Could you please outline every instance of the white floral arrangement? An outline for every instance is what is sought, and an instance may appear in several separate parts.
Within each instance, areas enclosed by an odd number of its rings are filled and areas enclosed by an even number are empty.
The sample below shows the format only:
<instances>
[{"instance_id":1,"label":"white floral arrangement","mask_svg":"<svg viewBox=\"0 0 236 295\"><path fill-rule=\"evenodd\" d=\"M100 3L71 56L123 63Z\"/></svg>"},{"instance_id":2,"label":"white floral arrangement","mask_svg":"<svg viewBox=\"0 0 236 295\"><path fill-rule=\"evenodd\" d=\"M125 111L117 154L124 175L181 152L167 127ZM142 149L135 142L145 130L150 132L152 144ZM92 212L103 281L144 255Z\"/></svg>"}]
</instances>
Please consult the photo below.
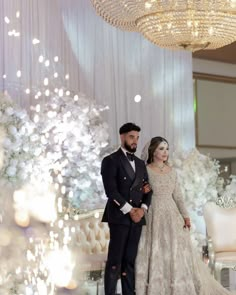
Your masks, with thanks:
<instances>
[{"instance_id":1,"label":"white floral arrangement","mask_svg":"<svg viewBox=\"0 0 236 295\"><path fill-rule=\"evenodd\" d=\"M232 197L232 198L236 199L236 175L231 175L230 178L229 183L226 185L225 190L230 192L230 193Z\"/></svg>"},{"instance_id":2,"label":"white floral arrangement","mask_svg":"<svg viewBox=\"0 0 236 295\"><path fill-rule=\"evenodd\" d=\"M179 182L182 189L182 192L188 208L191 210L195 211L200 215L202 215L202 208L205 203L209 200L216 200L218 195L217 184L219 172L219 164L217 160L212 159L208 156L202 154L196 149L194 149L188 153L186 152L175 152L173 155L173 165L176 169L178 173Z\"/></svg>"},{"instance_id":3,"label":"white floral arrangement","mask_svg":"<svg viewBox=\"0 0 236 295\"><path fill-rule=\"evenodd\" d=\"M108 144L108 125L102 120L101 112L105 109L99 107L93 102L81 94L73 98L68 96L54 96L50 98L48 102L41 105L39 112L35 107L34 119L38 126L41 141L49 167L48 168L53 178L53 182L62 195L75 207L90 209L98 207L103 207L105 198L100 171L101 161Z\"/></svg>"},{"instance_id":4,"label":"white floral arrangement","mask_svg":"<svg viewBox=\"0 0 236 295\"><path fill-rule=\"evenodd\" d=\"M219 197L217 200L217 205L221 206L219 207L229 208L236 207L236 175L231 175L229 179L226 180L227 184L224 189L219 195Z\"/></svg>"},{"instance_id":5,"label":"white floral arrangement","mask_svg":"<svg viewBox=\"0 0 236 295\"><path fill-rule=\"evenodd\" d=\"M5 133L3 128L1 126L0 129L0 170L2 169L3 163L4 154L3 145L3 141L5 137Z\"/></svg>"},{"instance_id":6,"label":"white floral arrangement","mask_svg":"<svg viewBox=\"0 0 236 295\"><path fill-rule=\"evenodd\" d=\"M0 172L0 176L1 180L17 188L30 181L33 170L38 166L38 156L42 153L39 135L37 134L36 127L30 119L25 110L21 109L14 104L9 96L5 94L0 94L0 117L1 137L2 135L1 141L3 157L2 164L2 168Z\"/></svg>"},{"instance_id":7,"label":"white floral arrangement","mask_svg":"<svg viewBox=\"0 0 236 295\"><path fill-rule=\"evenodd\" d=\"M220 167L218 161L212 159L208 156L202 154L196 149L194 149L189 152L181 152L177 151L173 153L173 165L177 171L178 175L178 180L182 191L186 206L190 213L192 221L192 239L196 246L200 248L205 243L205 227L202 215L203 215L203 207L206 202L210 200L217 200L218 193L222 188L223 183L219 179L219 169ZM203 227L204 229L200 231L200 227Z\"/></svg>"}]
</instances>

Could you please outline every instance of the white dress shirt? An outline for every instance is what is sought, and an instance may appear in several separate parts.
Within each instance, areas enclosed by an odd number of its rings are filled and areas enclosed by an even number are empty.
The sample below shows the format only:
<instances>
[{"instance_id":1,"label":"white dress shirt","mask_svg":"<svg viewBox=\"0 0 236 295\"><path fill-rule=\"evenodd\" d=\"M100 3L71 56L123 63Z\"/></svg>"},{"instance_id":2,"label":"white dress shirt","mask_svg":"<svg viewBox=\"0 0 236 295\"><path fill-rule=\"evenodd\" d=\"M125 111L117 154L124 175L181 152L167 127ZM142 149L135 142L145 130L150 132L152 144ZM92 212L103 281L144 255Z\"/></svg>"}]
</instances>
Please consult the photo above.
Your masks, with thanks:
<instances>
[{"instance_id":1,"label":"white dress shirt","mask_svg":"<svg viewBox=\"0 0 236 295\"><path fill-rule=\"evenodd\" d=\"M135 173L136 169L135 171L135 161L134 160L132 161L131 162L127 156L127 151L129 153L127 150L122 147L121 148L122 150L125 155L128 159L130 164L132 167Z\"/></svg>"}]
</instances>

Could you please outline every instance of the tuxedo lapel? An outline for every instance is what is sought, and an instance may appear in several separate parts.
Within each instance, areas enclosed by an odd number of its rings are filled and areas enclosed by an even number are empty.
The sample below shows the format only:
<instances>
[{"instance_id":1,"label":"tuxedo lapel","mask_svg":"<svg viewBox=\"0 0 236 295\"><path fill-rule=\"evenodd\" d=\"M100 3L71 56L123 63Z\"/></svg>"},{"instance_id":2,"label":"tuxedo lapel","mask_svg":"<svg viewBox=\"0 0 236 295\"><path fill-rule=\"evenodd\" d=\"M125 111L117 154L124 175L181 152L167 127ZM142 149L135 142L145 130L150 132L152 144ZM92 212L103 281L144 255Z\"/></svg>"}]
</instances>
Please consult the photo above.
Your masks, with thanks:
<instances>
[{"instance_id":1,"label":"tuxedo lapel","mask_svg":"<svg viewBox=\"0 0 236 295\"><path fill-rule=\"evenodd\" d=\"M143 174L143 170L141 164L140 166L140 162L139 160L138 162L136 157L134 158L135 162L135 166L136 170L135 179L132 185L132 187L133 187L137 186L140 182L141 181L142 181Z\"/></svg>"},{"instance_id":2,"label":"tuxedo lapel","mask_svg":"<svg viewBox=\"0 0 236 295\"><path fill-rule=\"evenodd\" d=\"M130 163L129 162L129 161L121 149L119 149L120 156L120 160L122 165L126 171L131 180L134 180L135 176L135 173Z\"/></svg>"}]
</instances>

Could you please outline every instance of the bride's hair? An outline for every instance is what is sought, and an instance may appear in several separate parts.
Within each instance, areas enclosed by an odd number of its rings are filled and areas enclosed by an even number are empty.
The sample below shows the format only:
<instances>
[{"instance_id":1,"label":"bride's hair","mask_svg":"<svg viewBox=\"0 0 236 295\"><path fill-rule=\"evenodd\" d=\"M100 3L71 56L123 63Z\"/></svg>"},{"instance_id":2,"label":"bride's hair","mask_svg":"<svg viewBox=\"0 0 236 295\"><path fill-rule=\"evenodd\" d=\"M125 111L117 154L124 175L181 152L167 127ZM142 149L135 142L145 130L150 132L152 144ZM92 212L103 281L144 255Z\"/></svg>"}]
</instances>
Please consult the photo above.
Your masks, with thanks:
<instances>
[{"instance_id":1,"label":"bride's hair","mask_svg":"<svg viewBox=\"0 0 236 295\"><path fill-rule=\"evenodd\" d=\"M160 144L160 143L165 142L169 145L168 141L164 138L159 136L155 137L154 136L151 140L148 150L148 155L147 164L149 164L153 162L154 154L154 153L156 149Z\"/></svg>"}]
</instances>

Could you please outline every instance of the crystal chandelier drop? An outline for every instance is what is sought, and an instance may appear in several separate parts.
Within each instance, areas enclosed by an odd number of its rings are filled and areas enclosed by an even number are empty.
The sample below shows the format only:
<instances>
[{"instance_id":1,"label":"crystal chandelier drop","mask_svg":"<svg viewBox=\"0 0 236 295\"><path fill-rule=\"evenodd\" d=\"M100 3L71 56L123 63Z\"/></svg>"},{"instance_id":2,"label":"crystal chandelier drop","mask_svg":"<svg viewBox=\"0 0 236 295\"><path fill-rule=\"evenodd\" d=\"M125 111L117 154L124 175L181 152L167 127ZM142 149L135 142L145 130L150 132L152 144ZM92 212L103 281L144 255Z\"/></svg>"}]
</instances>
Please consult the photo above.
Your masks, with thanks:
<instances>
[{"instance_id":1,"label":"crystal chandelier drop","mask_svg":"<svg viewBox=\"0 0 236 295\"><path fill-rule=\"evenodd\" d=\"M215 49L229 44L236 41L236 0L91 0L96 11L104 20L114 26L127 31L135 31L139 32L150 41L161 47L172 49L187 49L192 51L196 51L202 49Z\"/></svg>"}]
</instances>

